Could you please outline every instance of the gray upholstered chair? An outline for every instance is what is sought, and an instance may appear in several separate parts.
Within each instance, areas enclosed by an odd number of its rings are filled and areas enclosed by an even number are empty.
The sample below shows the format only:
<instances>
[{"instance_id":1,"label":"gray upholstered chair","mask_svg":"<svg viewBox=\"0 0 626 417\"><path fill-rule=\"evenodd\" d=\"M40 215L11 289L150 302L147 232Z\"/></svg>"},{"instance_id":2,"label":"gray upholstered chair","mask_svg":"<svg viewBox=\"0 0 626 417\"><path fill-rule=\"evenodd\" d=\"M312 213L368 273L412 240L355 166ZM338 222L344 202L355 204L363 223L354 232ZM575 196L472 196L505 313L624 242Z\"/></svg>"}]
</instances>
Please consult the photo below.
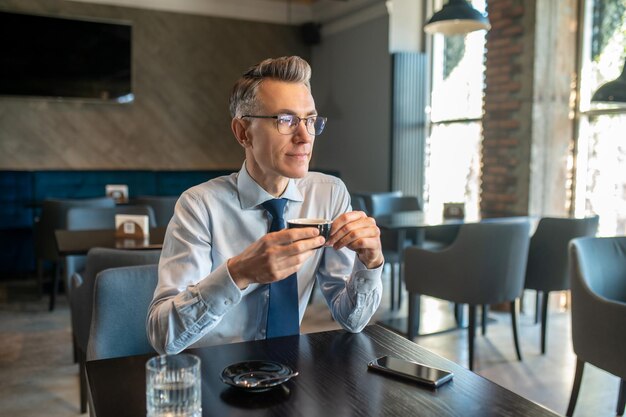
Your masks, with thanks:
<instances>
[{"instance_id":1,"label":"gray upholstered chair","mask_svg":"<svg viewBox=\"0 0 626 417\"><path fill-rule=\"evenodd\" d=\"M546 336L549 293L553 291L569 290L570 286L568 255L569 242L574 238L586 236L594 236L597 232L599 216L584 218L541 218L535 232L531 237L526 270L525 289L537 290L536 317L541 317L541 353L544 354L546 349ZM539 308L541 303L541 315Z\"/></svg>"},{"instance_id":2,"label":"gray upholstered chair","mask_svg":"<svg viewBox=\"0 0 626 417\"><path fill-rule=\"evenodd\" d=\"M132 202L134 204L151 206L154 211L157 227L166 227L173 216L176 203L178 200L178 196L140 196L133 199Z\"/></svg>"},{"instance_id":3,"label":"gray upholstered chair","mask_svg":"<svg viewBox=\"0 0 626 417\"><path fill-rule=\"evenodd\" d=\"M56 297L61 279L61 259L58 254L54 232L58 229L67 229L66 220L68 210L75 207L114 207L115 203L113 199L106 197L101 198L85 199L47 199L43 201L40 219L35 224L34 230L35 240L35 250L37 261L37 273L40 285L42 285L44 266L44 262L48 261L54 263L54 273L50 297L49 310L52 311L54 309Z\"/></svg>"},{"instance_id":4,"label":"gray upholstered chair","mask_svg":"<svg viewBox=\"0 0 626 417\"><path fill-rule=\"evenodd\" d=\"M73 230L115 229L115 214L147 215L149 220L150 227L156 227L156 222L154 210L150 206L142 205L120 205L112 207L76 207L68 210L66 216L66 230ZM71 291L71 285L70 281L72 276L75 272L81 272L85 267L86 256L80 255L71 255L64 258L64 280L66 284L66 288Z\"/></svg>"},{"instance_id":5,"label":"gray upholstered chair","mask_svg":"<svg viewBox=\"0 0 626 417\"><path fill-rule=\"evenodd\" d=\"M94 295L94 304L87 356L89 360L101 359L142 354L154 351L148 340L146 332L146 321L149 305L152 300L158 279L158 265L144 265L109 269L99 273L97 277Z\"/></svg>"},{"instance_id":6,"label":"gray upholstered chair","mask_svg":"<svg viewBox=\"0 0 626 417\"><path fill-rule=\"evenodd\" d=\"M398 236L398 232L390 230L381 229L381 241L385 262L391 267L390 282L390 305L392 310L400 307L402 300L402 284L400 278L400 252L407 246L413 244L421 244L423 239L418 238L418 234L414 233L407 236L407 241L399 247ZM371 215L374 217L409 211L416 211L422 209L418 198L414 196L408 196L396 195L392 193L385 193L383 194L372 194L371 199L372 208Z\"/></svg>"},{"instance_id":7,"label":"gray upholstered chair","mask_svg":"<svg viewBox=\"0 0 626 417\"><path fill-rule=\"evenodd\" d=\"M366 208L365 200L362 196L356 195L351 195L351 206L353 211L364 211L362 212L368 213L367 206Z\"/></svg>"},{"instance_id":8,"label":"gray upholstered chair","mask_svg":"<svg viewBox=\"0 0 626 417\"><path fill-rule=\"evenodd\" d=\"M374 196L378 196L379 200L389 197L389 198L394 197L398 197L403 195L402 191L396 190L398 191L382 192L363 192L351 193L352 197L362 197L365 204L366 212L374 217L374 213L373 202Z\"/></svg>"},{"instance_id":9,"label":"gray upholstered chair","mask_svg":"<svg viewBox=\"0 0 626 417\"><path fill-rule=\"evenodd\" d=\"M522 293L529 240L530 223L527 221L462 224L457 237L451 245L440 250L431 250L414 247L406 248L404 260L405 266L405 282L409 297L408 338L413 339L419 332L420 295L426 295L457 303L469 305L469 368L474 369L474 342L476 323L476 306L510 302L513 333L517 357L521 360L517 331L518 300Z\"/></svg>"},{"instance_id":10,"label":"gray upholstered chair","mask_svg":"<svg viewBox=\"0 0 626 417\"><path fill-rule=\"evenodd\" d=\"M134 204L132 205L121 205L113 207L102 208L98 207L79 207L68 210L67 215L67 219L68 229L75 230L115 229L115 215L120 214L147 215L150 227L157 227L155 212L151 206L145 205Z\"/></svg>"},{"instance_id":11,"label":"gray upholstered chair","mask_svg":"<svg viewBox=\"0 0 626 417\"><path fill-rule=\"evenodd\" d=\"M626 341L626 236L603 238L586 237L574 239L570 245L572 322L572 334L573 348L577 358L575 377L570 400L566 415L572 417L581 385L585 362L591 364L621 378L616 415L623 415L626 401L626 356L624 352Z\"/></svg>"},{"instance_id":12,"label":"gray upholstered chair","mask_svg":"<svg viewBox=\"0 0 626 417\"><path fill-rule=\"evenodd\" d=\"M81 412L86 412L87 393L84 367L92 319L95 283L97 274L106 269L118 267L154 264L158 263L160 256L160 250L130 250L99 248L93 248L88 252L85 270L83 274L75 273L72 278L72 290L70 294L70 312L75 344L80 368L80 382Z\"/></svg>"}]
</instances>

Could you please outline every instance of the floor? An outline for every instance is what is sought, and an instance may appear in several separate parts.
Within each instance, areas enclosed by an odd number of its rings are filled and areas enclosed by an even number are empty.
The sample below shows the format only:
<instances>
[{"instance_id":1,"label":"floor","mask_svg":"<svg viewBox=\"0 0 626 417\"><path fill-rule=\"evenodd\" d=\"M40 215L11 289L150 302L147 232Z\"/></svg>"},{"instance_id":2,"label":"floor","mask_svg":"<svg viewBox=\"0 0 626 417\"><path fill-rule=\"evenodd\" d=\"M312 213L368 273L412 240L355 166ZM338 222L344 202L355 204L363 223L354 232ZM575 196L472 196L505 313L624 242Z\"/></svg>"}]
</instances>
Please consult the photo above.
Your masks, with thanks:
<instances>
[{"instance_id":1,"label":"floor","mask_svg":"<svg viewBox=\"0 0 626 417\"><path fill-rule=\"evenodd\" d=\"M0 414L15 417L45 415L52 417L61 416L80 416L78 404L79 400L78 367L72 360L70 322L68 305L64 296L59 297L58 305L54 312L47 312L47 298L39 298L34 281L22 280L18 281L0 281L0 392ZM530 292L524 303L526 312L520 318L520 339L523 363L516 360L508 314L491 311L487 336L477 336L476 345L475 370L479 374L560 414L565 414L574 373L575 361L570 339L570 326L568 312L555 307L550 311L547 354L539 354L539 326L534 324L532 297ZM614 416L619 382L618 378L587 364L576 410L575 417L593 417ZM449 332L416 338L415 342L451 360L466 365L467 361L466 331L455 330ZM452 310L449 303L425 298L422 308L423 331L430 332L452 323ZM339 328L333 321L321 296L317 293L305 316L301 330L305 333ZM383 302L372 322L389 317L388 297L384 297ZM555 299L552 305L557 305L559 300ZM389 279L384 275L385 286Z\"/></svg>"}]
</instances>

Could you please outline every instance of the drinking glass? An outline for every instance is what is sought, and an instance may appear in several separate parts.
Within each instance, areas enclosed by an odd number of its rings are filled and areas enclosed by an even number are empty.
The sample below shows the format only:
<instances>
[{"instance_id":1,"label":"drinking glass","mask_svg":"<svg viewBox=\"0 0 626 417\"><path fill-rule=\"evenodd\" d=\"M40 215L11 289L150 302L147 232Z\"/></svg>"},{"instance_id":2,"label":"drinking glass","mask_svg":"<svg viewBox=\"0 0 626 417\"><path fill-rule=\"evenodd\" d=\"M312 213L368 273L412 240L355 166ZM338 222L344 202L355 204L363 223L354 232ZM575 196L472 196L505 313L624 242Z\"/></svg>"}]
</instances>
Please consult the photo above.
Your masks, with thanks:
<instances>
[{"instance_id":1,"label":"drinking glass","mask_svg":"<svg viewBox=\"0 0 626 417\"><path fill-rule=\"evenodd\" d=\"M146 364L146 395L147 417L198 417L202 416L201 399L200 357L190 354L180 354L176 355L162 355L149 359Z\"/></svg>"}]
</instances>

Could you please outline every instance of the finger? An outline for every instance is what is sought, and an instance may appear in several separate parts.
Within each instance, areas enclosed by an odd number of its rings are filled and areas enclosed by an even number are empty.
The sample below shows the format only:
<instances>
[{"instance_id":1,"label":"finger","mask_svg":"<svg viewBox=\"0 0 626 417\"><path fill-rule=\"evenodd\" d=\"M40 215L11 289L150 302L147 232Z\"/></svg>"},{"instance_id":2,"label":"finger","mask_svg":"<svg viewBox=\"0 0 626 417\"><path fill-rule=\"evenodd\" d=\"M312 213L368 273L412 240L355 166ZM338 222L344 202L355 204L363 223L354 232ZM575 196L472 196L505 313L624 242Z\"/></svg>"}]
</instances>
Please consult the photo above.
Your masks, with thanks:
<instances>
[{"instance_id":1,"label":"finger","mask_svg":"<svg viewBox=\"0 0 626 417\"><path fill-rule=\"evenodd\" d=\"M358 238L348 243L344 246L356 252L375 251L379 249L379 242L378 238L368 237L364 237L362 238Z\"/></svg>"},{"instance_id":2,"label":"finger","mask_svg":"<svg viewBox=\"0 0 626 417\"><path fill-rule=\"evenodd\" d=\"M346 226L352 223L357 222L363 219L368 219L367 215L361 211L355 211L349 212L343 214L334 220L332 224L329 238L327 241L327 246L331 246L334 242L338 240L341 236L347 232Z\"/></svg>"},{"instance_id":3,"label":"finger","mask_svg":"<svg viewBox=\"0 0 626 417\"><path fill-rule=\"evenodd\" d=\"M284 229L276 232L272 232L265 235L267 242L271 244L285 245L297 241L304 239L309 239L315 237L319 235L319 229L312 227L310 228L302 228Z\"/></svg>"},{"instance_id":4,"label":"finger","mask_svg":"<svg viewBox=\"0 0 626 417\"><path fill-rule=\"evenodd\" d=\"M368 225L367 227L349 228L338 240L333 243L333 248L337 250L347 246L353 249L353 242L362 239L372 238L372 241L374 244L373 248L380 246L380 231L377 226Z\"/></svg>"},{"instance_id":5,"label":"finger","mask_svg":"<svg viewBox=\"0 0 626 417\"><path fill-rule=\"evenodd\" d=\"M315 252L311 250L299 253L295 255L282 257L275 259L268 265L268 269L259 281L260 282L266 283L279 281L288 277L299 270L303 263L311 257Z\"/></svg>"},{"instance_id":6,"label":"finger","mask_svg":"<svg viewBox=\"0 0 626 417\"><path fill-rule=\"evenodd\" d=\"M307 252L312 251L319 248L323 246L325 242L324 236L314 236L316 237L294 241L287 245L283 246L283 253L288 256L293 256L298 254Z\"/></svg>"},{"instance_id":7,"label":"finger","mask_svg":"<svg viewBox=\"0 0 626 417\"><path fill-rule=\"evenodd\" d=\"M379 234L378 228L374 219L366 216L362 217L358 216L357 219L350 222L344 224L333 233L330 237L327 243L327 246L333 246L347 235L351 233L355 234L357 230L362 229L367 229L372 228L371 233Z\"/></svg>"},{"instance_id":8,"label":"finger","mask_svg":"<svg viewBox=\"0 0 626 417\"><path fill-rule=\"evenodd\" d=\"M347 224L358 220L367 217L365 213L361 211L353 211L344 213L335 219L332 224L331 229L331 236Z\"/></svg>"},{"instance_id":9,"label":"finger","mask_svg":"<svg viewBox=\"0 0 626 417\"><path fill-rule=\"evenodd\" d=\"M315 237L286 242L288 243L277 244L276 239L272 240L268 239L263 241L263 245L260 249L262 253L263 261L264 265L281 265L284 260L289 258L296 257L301 254L310 252L309 256L313 254L315 249L317 249L323 246L325 241L324 237L320 236L313 236Z\"/></svg>"}]
</instances>

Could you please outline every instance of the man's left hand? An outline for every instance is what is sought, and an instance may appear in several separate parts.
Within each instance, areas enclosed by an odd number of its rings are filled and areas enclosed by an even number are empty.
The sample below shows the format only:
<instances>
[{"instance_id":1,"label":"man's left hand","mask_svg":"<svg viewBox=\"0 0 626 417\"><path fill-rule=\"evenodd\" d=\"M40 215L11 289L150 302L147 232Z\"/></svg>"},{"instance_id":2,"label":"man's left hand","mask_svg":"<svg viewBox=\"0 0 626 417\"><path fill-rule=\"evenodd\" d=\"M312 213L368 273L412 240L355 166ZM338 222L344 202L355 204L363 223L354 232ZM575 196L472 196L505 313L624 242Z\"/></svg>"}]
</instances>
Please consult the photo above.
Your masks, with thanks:
<instances>
[{"instance_id":1,"label":"man's left hand","mask_svg":"<svg viewBox=\"0 0 626 417\"><path fill-rule=\"evenodd\" d=\"M351 211L343 214L333 221L330 236L324 246L331 246L336 250L346 247L356 252L361 262L369 269L377 268L382 264L384 260L381 247L380 236L380 231L376 224L375 220L361 211Z\"/></svg>"}]
</instances>

